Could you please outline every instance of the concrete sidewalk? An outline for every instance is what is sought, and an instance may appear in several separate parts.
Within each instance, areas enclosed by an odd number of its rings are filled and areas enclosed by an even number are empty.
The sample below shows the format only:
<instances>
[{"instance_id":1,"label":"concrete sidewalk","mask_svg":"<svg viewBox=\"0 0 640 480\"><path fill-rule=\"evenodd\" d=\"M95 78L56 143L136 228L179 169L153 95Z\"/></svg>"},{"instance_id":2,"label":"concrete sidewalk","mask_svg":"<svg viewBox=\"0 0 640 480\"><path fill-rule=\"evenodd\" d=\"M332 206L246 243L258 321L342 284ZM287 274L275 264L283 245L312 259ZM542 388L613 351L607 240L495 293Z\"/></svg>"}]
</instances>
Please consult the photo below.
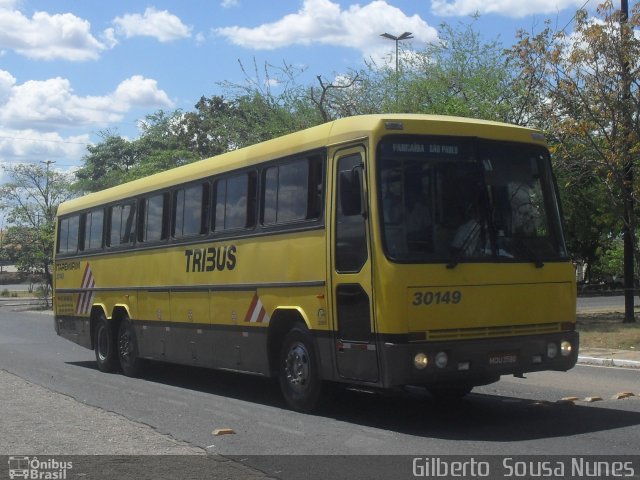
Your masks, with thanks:
<instances>
[{"instance_id":1,"label":"concrete sidewalk","mask_svg":"<svg viewBox=\"0 0 640 480\"><path fill-rule=\"evenodd\" d=\"M49 458L58 460L71 455L74 466L68 478L73 478L72 473L92 478L115 478L183 478L262 479L267 478L266 474L221 456L208 454L205 450L158 431L148 425L137 422L121 415L82 403L71 397L28 382L4 370L0 370L0 400L1 414L0 456L39 458L42 462ZM6 464L0 468L0 479L6 471Z\"/></svg>"},{"instance_id":2,"label":"concrete sidewalk","mask_svg":"<svg viewBox=\"0 0 640 480\"><path fill-rule=\"evenodd\" d=\"M581 348L578 358L578 363L602 366L617 367L636 368L640 369L640 352L633 350L620 350L600 348Z\"/></svg>"}]
</instances>

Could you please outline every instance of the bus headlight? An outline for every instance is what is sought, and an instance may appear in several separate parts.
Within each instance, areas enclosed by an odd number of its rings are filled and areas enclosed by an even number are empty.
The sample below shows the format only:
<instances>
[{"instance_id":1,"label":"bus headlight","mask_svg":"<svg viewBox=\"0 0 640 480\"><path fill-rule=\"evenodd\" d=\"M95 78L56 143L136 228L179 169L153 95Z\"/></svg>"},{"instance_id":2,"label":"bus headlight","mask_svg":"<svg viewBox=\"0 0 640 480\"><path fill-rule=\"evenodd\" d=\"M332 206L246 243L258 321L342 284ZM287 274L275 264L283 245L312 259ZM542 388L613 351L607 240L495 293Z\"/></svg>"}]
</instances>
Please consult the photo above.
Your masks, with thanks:
<instances>
[{"instance_id":1,"label":"bus headlight","mask_svg":"<svg viewBox=\"0 0 640 480\"><path fill-rule=\"evenodd\" d=\"M547 357L552 359L556 357L558 352L558 348L556 344L554 343L549 343L547 346Z\"/></svg>"},{"instance_id":2,"label":"bus headlight","mask_svg":"<svg viewBox=\"0 0 640 480\"><path fill-rule=\"evenodd\" d=\"M417 354L416 354L414 358L414 365L416 369L421 370L425 369L428 365L429 361L427 355L421 352Z\"/></svg>"},{"instance_id":3,"label":"bus headlight","mask_svg":"<svg viewBox=\"0 0 640 480\"><path fill-rule=\"evenodd\" d=\"M565 356L569 356L572 352L572 345L568 340L567 342L566 340L561 342L560 347L561 355L567 357Z\"/></svg>"},{"instance_id":4,"label":"bus headlight","mask_svg":"<svg viewBox=\"0 0 640 480\"><path fill-rule=\"evenodd\" d=\"M435 363L437 367L442 369L446 367L448 363L448 356L446 352L440 352L436 354L435 359Z\"/></svg>"}]
</instances>

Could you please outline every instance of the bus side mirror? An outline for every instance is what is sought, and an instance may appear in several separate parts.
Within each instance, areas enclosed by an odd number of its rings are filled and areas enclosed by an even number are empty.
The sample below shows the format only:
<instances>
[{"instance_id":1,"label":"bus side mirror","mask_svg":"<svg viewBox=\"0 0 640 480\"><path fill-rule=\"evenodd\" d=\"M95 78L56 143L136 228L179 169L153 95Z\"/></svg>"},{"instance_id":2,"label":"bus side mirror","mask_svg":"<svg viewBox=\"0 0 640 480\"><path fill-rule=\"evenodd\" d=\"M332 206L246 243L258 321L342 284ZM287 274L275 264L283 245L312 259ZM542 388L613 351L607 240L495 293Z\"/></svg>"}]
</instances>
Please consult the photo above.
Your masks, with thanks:
<instances>
[{"instance_id":1,"label":"bus side mirror","mask_svg":"<svg viewBox=\"0 0 640 480\"><path fill-rule=\"evenodd\" d=\"M340 172L340 204L343 216L366 215L363 185L363 172L362 167L357 166L350 170Z\"/></svg>"}]
</instances>

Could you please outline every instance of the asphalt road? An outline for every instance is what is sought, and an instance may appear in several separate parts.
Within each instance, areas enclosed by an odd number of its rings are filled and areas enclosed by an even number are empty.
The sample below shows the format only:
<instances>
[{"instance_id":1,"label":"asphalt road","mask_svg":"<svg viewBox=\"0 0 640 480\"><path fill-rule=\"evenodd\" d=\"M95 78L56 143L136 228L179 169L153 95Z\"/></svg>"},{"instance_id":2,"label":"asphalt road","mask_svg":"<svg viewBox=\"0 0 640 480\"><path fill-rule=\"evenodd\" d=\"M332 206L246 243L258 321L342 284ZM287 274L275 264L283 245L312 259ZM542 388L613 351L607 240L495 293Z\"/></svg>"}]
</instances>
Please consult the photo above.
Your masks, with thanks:
<instances>
[{"instance_id":1,"label":"asphalt road","mask_svg":"<svg viewBox=\"0 0 640 480\"><path fill-rule=\"evenodd\" d=\"M118 414L133 422L145 424L188 445L228 457L279 478L298 478L300 466L288 466L294 472L289 476L273 455L493 455L637 455L640 450L640 370L579 366L566 373L545 372L527 375L527 379L506 378L495 384L477 389L460 403L440 405L421 391L386 396L350 391L336 393L332 403L314 415L300 414L287 410L274 382L257 377L161 364L153 365L143 379L131 379L119 374L103 374L96 369L92 352L56 336L51 314L17 313L0 308L0 368L32 383L69 396L82 403ZM351 464L343 459L328 462L336 468L348 469ZM635 397L617 400L610 397L624 391L635 392ZM215 436L211 432L221 428L231 428L235 434ZM575 404L555 403L569 395L580 398ZM597 396L604 400L590 403L583 399ZM372 459L366 463L376 469L376 461Z\"/></svg>"},{"instance_id":2,"label":"asphalt road","mask_svg":"<svg viewBox=\"0 0 640 480\"><path fill-rule=\"evenodd\" d=\"M618 295L613 296L577 297L577 311L585 313L590 312L620 311L624 311L624 296ZM635 301L636 306L640 306L640 302L636 296Z\"/></svg>"}]
</instances>

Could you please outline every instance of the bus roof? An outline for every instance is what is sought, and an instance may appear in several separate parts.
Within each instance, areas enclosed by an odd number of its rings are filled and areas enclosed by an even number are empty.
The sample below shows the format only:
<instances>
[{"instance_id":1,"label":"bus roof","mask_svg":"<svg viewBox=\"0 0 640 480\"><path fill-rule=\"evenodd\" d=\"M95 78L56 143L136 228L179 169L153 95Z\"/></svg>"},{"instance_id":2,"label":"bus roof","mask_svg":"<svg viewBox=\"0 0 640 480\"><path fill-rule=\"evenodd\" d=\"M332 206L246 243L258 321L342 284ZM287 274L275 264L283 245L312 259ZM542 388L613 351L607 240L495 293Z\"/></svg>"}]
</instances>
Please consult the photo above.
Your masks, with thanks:
<instances>
[{"instance_id":1,"label":"bus roof","mask_svg":"<svg viewBox=\"0 0 640 480\"><path fill-rule=\"evenodd\" d=\"M426 134L456 136L471 136L492 139L544 144L543 138L537 131L524 127L503 123L460 117L418 114L376 114L347 117L236 150L168 170L61 203L57 215L64 215L72 212L86 209L153 191L159 190L255 164L360 138L389 134Z\"/></svg>"}]
</instances>

